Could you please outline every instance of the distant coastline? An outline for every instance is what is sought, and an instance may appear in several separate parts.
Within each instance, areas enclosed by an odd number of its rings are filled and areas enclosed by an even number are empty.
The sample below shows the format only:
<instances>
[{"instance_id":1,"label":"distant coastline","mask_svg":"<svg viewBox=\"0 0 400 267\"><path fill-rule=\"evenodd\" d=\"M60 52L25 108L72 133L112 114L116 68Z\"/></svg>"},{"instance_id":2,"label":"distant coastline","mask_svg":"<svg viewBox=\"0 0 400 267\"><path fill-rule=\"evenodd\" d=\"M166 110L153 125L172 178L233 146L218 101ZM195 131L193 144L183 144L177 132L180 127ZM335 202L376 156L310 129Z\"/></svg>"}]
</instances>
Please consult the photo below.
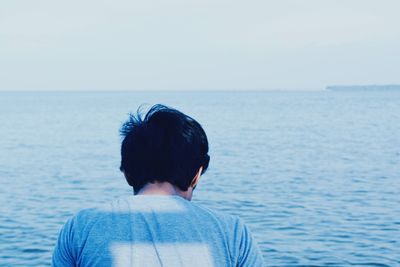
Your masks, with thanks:
<instances>
[{"instance_id":1,"label":"distant coastline","mask_svg":"<svg viewBox=\"0 0 400 267\"><path fill-rule=\"evenodd\" d=\"M400 92L400 85L397 85L393 84L391 85L338 85L328 86L327 85L326 90L335 91L380 91L385 90L385 91L389 90L390 91L395 90L399 90Z\"/></svg>"}]
</instances>

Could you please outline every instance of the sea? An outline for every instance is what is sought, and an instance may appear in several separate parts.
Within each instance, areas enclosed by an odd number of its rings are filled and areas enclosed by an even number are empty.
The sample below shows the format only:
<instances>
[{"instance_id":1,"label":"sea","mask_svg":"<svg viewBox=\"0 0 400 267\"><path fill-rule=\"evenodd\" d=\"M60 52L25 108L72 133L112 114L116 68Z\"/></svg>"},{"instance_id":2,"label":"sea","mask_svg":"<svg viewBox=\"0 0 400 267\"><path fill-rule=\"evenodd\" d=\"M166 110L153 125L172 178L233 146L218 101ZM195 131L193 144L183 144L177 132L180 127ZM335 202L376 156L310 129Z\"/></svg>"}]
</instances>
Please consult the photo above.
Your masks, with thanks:
<instances>
[{"instance_id":1,"label":"sea","mask_svg":"<svg viewBox=\"0 0 400 267\"><path fill-rule=\"evenodd\" d=\"M208 171L202 176L192 201L213 209L241 217L249 227L261 250L267 266L400 266L400 91L190 91L84 92L0 92L0 266L48 266L59 231L68 218L81 209L95 207L133 193L119 170L121 140L119 129L130 113L135 113L140 105L143 112L157 102L178 109L199 121L208 135L211 159Z\"/></svg>"}]
</instances>

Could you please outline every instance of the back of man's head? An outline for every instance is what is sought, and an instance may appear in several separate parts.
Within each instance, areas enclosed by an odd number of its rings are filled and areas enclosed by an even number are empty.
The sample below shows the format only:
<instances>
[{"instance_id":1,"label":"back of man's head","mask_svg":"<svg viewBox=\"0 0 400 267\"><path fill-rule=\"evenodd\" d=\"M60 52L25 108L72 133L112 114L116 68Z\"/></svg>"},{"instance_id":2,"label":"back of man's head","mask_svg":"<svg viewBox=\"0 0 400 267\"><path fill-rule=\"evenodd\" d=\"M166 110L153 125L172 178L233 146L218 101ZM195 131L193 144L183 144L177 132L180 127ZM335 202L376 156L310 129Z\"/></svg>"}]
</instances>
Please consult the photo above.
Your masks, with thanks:
<instances>
[{"instance_id":1,"label":"back of man's head","mask_svg":"<svg viewBox=\"0 0 400 267\"><path fill-rule=\"evenodd\" d=\"M186 191L189 187L193 178L202 166L202 174L206 171L209 161L207 136L199 123L192 118L177 110L161 105L154 105L143 118L138 110L136 115L130 114L128 121L123 124L120 131L123 138L121 149L121 163L120 170L124 173L128 183L133 187L135 194L148 183L161 182L168 182L177 187L182 191Z\"/></svg>"}]
</instances>

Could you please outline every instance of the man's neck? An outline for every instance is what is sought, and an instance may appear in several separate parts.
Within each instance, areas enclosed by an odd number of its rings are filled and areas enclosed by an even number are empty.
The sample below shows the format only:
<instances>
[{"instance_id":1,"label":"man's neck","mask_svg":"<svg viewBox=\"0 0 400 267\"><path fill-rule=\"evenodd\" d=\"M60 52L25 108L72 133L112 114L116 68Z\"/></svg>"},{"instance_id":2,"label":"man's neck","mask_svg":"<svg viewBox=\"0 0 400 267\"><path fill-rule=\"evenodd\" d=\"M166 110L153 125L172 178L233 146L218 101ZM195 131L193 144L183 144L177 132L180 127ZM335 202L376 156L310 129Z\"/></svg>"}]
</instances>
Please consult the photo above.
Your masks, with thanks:
<instances>
[{"instance_id":1,"label":"man's neck","mask_svg":"<svg viewBox=\"0 0 400 267\"><path fill-rule=\"evenodd\" d=\"M138 195L164 195L169 196L167 195L174 196L180 196L188 200L191 200L191 193L187 192L190 190L186 191L183 191L178 188L170 183L166 182L156 182L152 183L149 183L144 186L137 194Z\"/></svg>"}]
</instances>

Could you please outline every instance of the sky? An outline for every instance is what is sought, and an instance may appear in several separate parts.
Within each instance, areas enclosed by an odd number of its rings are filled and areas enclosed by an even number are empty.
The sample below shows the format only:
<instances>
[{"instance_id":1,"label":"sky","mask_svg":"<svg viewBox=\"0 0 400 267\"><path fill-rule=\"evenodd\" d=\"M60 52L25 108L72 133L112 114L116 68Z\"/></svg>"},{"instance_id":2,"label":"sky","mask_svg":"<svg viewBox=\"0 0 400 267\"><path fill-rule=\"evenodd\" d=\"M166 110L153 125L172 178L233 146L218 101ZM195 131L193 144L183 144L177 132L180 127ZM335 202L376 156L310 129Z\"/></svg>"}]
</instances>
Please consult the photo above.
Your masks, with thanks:
<instances>
[{"instance_id":1,"label":"sky","mask_svg":"<svg viewBox=\"0 0 400 267\"><path fill-rule=\"evenodd\" d=\"M326 85L367 84L400 84L400 1L396 0L240 0L148 0L144 1L126 0L74 0L64 1L42 0L5 0L0 2L0 90L196 90L217 90L324 89Z\"/></svg>"}]
</instances>

